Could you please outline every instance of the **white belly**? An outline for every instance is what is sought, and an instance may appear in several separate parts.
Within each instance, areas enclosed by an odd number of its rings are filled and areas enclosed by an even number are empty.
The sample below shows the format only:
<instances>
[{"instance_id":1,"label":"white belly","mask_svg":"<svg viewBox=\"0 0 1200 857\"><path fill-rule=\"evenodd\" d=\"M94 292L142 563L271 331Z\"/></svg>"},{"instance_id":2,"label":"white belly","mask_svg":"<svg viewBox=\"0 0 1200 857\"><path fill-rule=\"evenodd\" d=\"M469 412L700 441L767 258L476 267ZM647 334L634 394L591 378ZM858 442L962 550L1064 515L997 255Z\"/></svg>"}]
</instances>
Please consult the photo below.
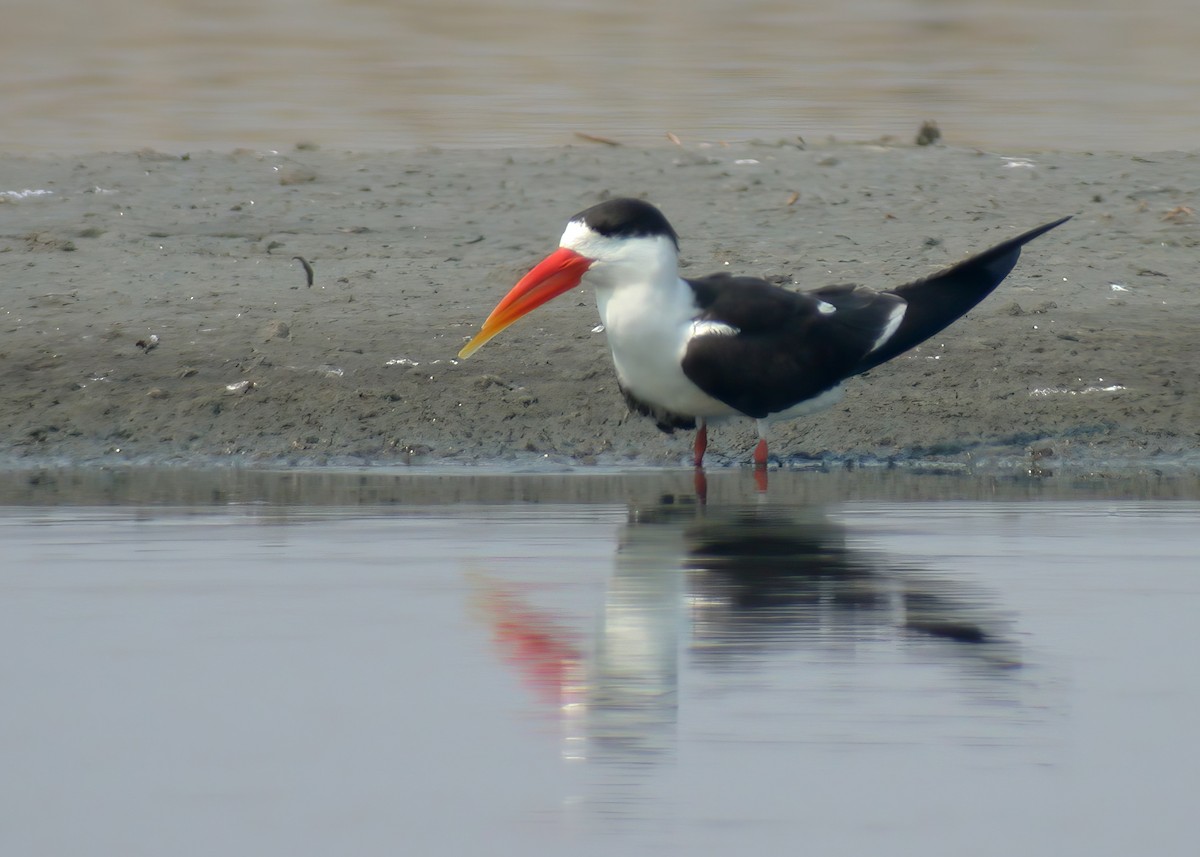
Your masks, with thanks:
<instances>
[{"instance_id":1,"label":"white belly","mask_svg":"<svg viewBox=\"0 0 1200 857\"><path fill-rule=\"evenodd\" d=\"M801 402L783 411L770 414L767 418L768 422L789 420L812 414L828 408L841 401L844 395L844 387L838 385L814 397Z\"/></svg>"},{"instance_id":2,"label":"white belly","mask_svg":"<svg viewBox=\"0 0 1200 857\"><path fill-rule=\"evenodd\" d=\"M661 361L643 362L626 353L619 355L614 347L613 358L618 377L625 388L638 400L655 405L674 414L716 419L738 415L738 411L706 394L683 374L679 360L669 365Z\"/></svg>"}]
</instances>

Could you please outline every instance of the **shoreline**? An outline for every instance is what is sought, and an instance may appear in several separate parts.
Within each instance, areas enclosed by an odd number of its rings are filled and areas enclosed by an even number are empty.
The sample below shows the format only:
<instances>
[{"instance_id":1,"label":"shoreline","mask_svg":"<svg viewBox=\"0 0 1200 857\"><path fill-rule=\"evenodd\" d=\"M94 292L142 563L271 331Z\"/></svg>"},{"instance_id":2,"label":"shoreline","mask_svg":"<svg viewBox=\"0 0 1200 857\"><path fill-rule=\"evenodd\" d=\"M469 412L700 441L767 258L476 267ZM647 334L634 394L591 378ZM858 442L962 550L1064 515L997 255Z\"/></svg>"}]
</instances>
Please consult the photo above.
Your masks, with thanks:
<instances>
[{"instance_id":1,"label":"shoreline","mask_svg":"<svg viewBox=\"0 0 1200 857\"><path fill-rule=\"evenodd\" d=\"M982 305L926 344L848 383L842 404L811 417L773 426L772 447L784 469L870 467L1200 473L1200 345L1195 340L1200 299L1193 285L1200 221L1195 213L1197 153L1004 155L941 147L829 144L804 147L747 143L722 147L610 147L350 153L306 149L280 154L241 151L173 156L147 152L35 158L0 155L0 258L4 273L0 359L0 460L8 470L53 464L180 467L227 462L259 467L430 465L662 467L688 460L687 433L667 437L626 410L616 386L592 299L582 291L549 304L462 363L455 352L516 278L554 246L566 217L606 196L640 195L660 206L680 232L684 275L729 270L810 288L843 281L883 288L916 279L1032 226L1071 213L1074 220L1028 246L1012 275ZM712 431L712 470L748 461L755 434L749 421ZM314 265L312 288L294 255Z\"/></svg>"}]
</instances>

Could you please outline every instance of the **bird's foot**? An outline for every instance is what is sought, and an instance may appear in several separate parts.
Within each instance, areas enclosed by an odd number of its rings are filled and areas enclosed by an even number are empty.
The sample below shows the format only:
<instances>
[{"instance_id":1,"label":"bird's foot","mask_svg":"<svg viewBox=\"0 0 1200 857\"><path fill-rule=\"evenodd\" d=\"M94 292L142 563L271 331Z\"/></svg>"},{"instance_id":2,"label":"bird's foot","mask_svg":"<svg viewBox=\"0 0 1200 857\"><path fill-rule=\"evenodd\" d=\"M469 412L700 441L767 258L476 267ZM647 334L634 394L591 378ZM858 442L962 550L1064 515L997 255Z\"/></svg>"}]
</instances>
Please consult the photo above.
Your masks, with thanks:
<instances>
[{"instance_id":1,"label":"bird's foot","mask_svg":"<svg viewBox=\"0 0 1200 857\"><path fill-rule=\"evenodd\" d=\"M768 485L767 469L768 463L768 446L765 438L760 438L753 455L754 469L754 476L757 488L760 493L766 493Z\"/></svg>"},{"instance_id":2,"label":"bird's foot","mask_svg":"<svg viewBox=\"0 0 1200 857\"><path fill-rule=\"evenodd\" d=\"M703 464L703 460L707 446L707 427L704 422L700 422L695 437L693 463L696 468L701 468Z\"/></svg>"}]
</instances>

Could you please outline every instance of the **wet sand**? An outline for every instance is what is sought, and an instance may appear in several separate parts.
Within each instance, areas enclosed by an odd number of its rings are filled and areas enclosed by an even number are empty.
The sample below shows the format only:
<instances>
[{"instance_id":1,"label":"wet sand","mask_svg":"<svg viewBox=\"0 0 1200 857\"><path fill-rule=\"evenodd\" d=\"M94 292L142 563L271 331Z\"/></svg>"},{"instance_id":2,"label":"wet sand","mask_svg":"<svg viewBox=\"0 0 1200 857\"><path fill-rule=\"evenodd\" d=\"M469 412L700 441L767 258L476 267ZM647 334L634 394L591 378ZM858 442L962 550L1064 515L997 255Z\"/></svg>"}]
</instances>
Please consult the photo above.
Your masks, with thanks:
<instances>
[{"instance_id":1,"label":"wet sand","mask_svg":"<svg viewBox=\"0 0 1200 857\"><path fill-rule=\"evenodd\" d=\"M680 232L685 275L727 270L813 287L843 281L883 288L923 276L1032 226L1071 213L1073 221L1030 244L1012 276L983 304L936 339L850 383L843 403L815 417L776 427L772 446L785 466L920 464L934 467L1200 470L1200 297L1195 288L1198 154L987 153L943 147L757 144L639 149L584 143L557 149L457 150L357 154L302 148L284 153L127 153L38 158L0 156L0 318L0 455L9 467L48 464L512 464L674 465L687 461L690 437L665 435L627 411L617 389L592 298L583 291L553 302L460 364L455 353L514 280L554 246L567 216L610 195L640 195L661 206ZM752 427L732 424L712 432L710 465L744 462L753 444ZM316 272L312 288L295 256L306 257Z\"/></svg>"}]
</instances>

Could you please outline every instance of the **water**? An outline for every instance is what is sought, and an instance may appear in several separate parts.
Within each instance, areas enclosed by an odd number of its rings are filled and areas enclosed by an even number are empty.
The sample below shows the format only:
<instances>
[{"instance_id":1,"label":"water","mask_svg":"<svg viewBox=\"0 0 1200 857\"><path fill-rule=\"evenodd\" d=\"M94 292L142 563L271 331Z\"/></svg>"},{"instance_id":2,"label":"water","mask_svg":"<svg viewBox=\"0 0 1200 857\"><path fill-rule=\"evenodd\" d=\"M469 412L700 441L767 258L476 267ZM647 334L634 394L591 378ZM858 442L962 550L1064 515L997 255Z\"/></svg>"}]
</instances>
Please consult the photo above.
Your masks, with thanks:
<instances>
[{"instance_id":1,"label":"water","mask_svg":"<svg viewBox=\"0 0 1200 857\"><path fill-rule=\"evenodd\" d=\"M1200 493L1193 482L1151 479L1067 481L779 473L763 497L745 472L711 474L708 507L690 502L688 473L580 474L50 472L10 475L0 502L0 683L0 852L7 854L624 854L789 853L800 843L816 854L1190 854L1200 758L1193 731L1200 690L1194 657L1200 643Z\"/></svg>"},{"instance_id":2,"label":"water","mask_svg":"<svg viewBox=\"0 0 1200 857\"><path fill-rule=\"evenodd\" d=\"M910 142L924 119L937 119L953 144L1015 149L1120 150L1194 149L1200 142L1199 18L1193 0L887 0L640 3L635 0L435 3L350 0L266 0L251 4L220 0L165 4L144 0L12 0L0 32L0 96L5 124L0 150L21 152L162 149L288 148L301 141L359 150L421 146L557 145L574 141L577 130L630 143L664 145L667 131L690 142L746 139L876 139L887 134Z\"/></svg>"}]
</instances>

